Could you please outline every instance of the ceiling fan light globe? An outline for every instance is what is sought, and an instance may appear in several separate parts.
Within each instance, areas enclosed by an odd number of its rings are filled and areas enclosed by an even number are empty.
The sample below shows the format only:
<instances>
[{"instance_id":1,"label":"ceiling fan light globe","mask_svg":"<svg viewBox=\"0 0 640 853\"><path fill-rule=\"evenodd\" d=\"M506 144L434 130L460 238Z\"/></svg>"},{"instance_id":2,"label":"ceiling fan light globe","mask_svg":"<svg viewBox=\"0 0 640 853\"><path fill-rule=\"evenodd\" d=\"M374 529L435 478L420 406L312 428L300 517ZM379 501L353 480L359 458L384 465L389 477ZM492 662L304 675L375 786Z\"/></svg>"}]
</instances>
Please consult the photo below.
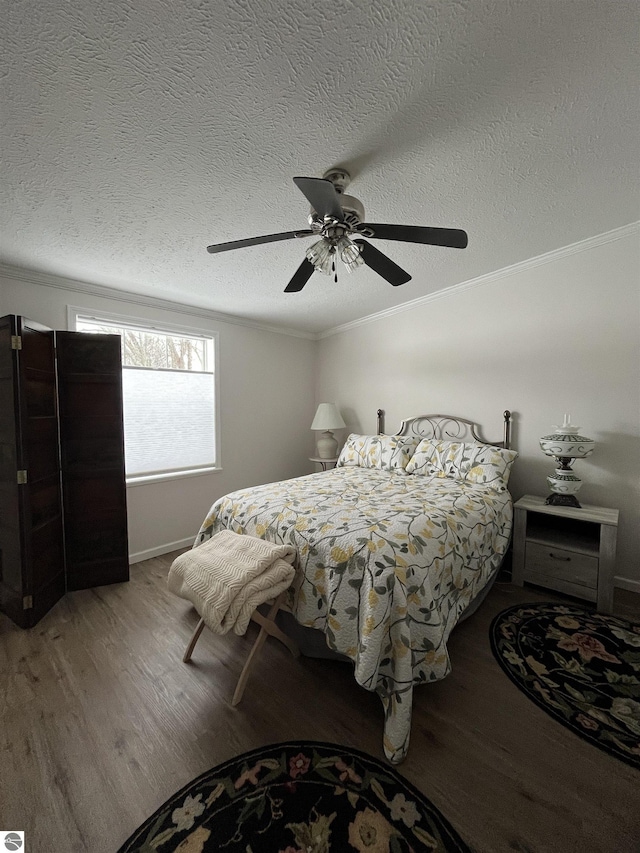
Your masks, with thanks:
<instances>
[{"instance_id":1,"label":"ceiling fan light globe","mask_svg":"<svg viewBox=\"0 0 640 853\"><path fill-rule=\"evenodd\" d=\"M338 254L350 273L354 272L360 266L364 264L361 254L361 250L359 246L354 243L349 237L343 236L338 240L337 247Z\"/></svg>"},{"instance_id":2,"label":"ceiling fan light globe","mask_svg":"<svg viewBox=\"0 0 640 853\"><path fill-rule=\"evenodd\" d=\"M308 248L305 253L307 258L313 265L316 270L329 276L332 272L333 259L333 248L330 243L323 238Z\"/></svg>"},{"instance_id":3,"label":"ceiling fan light globe","mask_svg":"<svg viewBox=\"0 0 640 853\"><path fill-rule=\"evenodd\" d=\"M357 259L351 262L344 262L346 268L349 273L353 273L357 271L361 266L364 266L364 262L360 256Z\"/></svg>"}]
</instances>

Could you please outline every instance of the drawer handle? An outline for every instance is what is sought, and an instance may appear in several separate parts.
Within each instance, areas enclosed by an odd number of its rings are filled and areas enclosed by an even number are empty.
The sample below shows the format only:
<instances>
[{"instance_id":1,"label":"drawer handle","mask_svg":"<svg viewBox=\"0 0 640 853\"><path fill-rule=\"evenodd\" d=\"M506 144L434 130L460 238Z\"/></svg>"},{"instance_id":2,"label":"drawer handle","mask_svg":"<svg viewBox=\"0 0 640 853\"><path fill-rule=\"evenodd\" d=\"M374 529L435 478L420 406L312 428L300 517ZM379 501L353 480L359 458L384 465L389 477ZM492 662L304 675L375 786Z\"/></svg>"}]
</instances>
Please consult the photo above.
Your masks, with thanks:
<instances>
[{"instance_id":1,"label":"drawer handle","mask_svg":"<svg viewBox=\"0 0 640 853\"><path fill-rule=\"evenodd\" d=\"M549 552L549 556L553 559L560 561L564 561L569 562L571 561L571 557L561 557L556 555L552 552Z\"/></svg>"}]
</instances>

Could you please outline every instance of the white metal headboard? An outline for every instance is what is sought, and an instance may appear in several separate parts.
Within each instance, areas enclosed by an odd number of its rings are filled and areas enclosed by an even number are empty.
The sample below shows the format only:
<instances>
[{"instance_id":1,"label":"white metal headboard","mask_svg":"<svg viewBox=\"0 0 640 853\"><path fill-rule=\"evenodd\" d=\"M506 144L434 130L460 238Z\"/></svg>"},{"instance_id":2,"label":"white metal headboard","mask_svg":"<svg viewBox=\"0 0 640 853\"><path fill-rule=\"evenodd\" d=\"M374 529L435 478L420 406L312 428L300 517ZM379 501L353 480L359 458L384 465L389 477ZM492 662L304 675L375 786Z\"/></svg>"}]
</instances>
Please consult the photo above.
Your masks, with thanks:
<instances>
[{"instance_id":1,"label":"white metal headboard","mask_svg":"<svg viewBox=\"0 0 640 853\"><path fill-rule=\"evenodd\" d=\"M503 412L504 423L502 440L498 442L488 441L480 436L480 428L477 423L468 419L454 416L437 414L421 415L403 420L399 429L394 435L403 436L414 436L420 438L430 438L441 440L473 441L507 449L510 449L511 413L508 409ZM384 410L377 409L377 432L380 436L384 430Z\"/></svg>"}]
</instances>

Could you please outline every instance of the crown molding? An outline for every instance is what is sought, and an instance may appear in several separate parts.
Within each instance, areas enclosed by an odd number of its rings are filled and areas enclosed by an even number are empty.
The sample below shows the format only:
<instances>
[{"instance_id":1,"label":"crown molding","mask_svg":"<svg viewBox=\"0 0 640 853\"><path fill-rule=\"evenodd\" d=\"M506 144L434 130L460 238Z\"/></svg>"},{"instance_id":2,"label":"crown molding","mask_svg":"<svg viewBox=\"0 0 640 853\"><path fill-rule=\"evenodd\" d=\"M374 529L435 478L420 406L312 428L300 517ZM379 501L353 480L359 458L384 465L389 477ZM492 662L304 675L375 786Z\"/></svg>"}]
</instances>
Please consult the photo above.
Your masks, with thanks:
<instances>
[{"instance_id":1,"label":"crown molding","mask_svg":"<svg viewBox=\"0 0 640 853\"><path fill-rule=\"evenodd\" d=\"M91 283L79 280L0 263L0 275L15 280L76 293L87 294L124 303L169 311L221 323L247 327L259 330L287 336L313 340L317 339L317 334L284 327L274 326L256 321L162 298L133 293L129 291Z\"/></svg>"},{"instance_id":2,"label":"crown molding","mask_svg":"<svg viewBox=\"0 0 640 853\"><path fill-rule=\"evenodd\" d=\"M608 243L640 233L640 221L636 221L612 230L503 268L429 294L362 318L332 328L320 333L316 337L320 340L394 315L443 298L448 298L470 289L492 283L501 279L593 248Z\"/></svg>"}]
</instances>

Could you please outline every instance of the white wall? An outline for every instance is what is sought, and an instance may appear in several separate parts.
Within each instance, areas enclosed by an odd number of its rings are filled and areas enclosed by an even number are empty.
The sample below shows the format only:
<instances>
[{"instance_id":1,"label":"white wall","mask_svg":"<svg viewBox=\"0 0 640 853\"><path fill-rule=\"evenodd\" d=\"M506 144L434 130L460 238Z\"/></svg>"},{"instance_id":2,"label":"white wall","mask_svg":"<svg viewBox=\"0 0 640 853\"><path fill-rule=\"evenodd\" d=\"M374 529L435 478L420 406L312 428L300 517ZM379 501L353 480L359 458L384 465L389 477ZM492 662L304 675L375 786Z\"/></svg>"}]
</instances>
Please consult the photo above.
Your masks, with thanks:
<instances>
[{"instance_id":1,"label":"white wall","mask_svg":"<svg viewBox=\"0 0 640 853\"><path fill-rule=\"evenodd\" d=\"M387 314L326 337L320 343L316 399L337 401L350 431L374 433L376 408L386 410L385 432L394 432L404 417L427 413L446 413L470 417L480 424L488 441L502 436L502 411L510 408L514 414L513 446L521 453L510 481L515 500L525 493L544 495L548 492L545 477L553 470L553 460L541 454L538 442L568 412L584 434L597 441L592 457L574 464L583 481L580 502L620 508L617 575L640 581L640 269L637 228L628 228L512 270L467 288L461 287L435 298L414 303L411 309Z\"/></svg>"},{"instance_id":2,"label":"white wall","mask_svg":"<svg viewBox=\"0 0 640 853\"><path fill-rule=\"evenodd\" d=\"M89 288L83 293L76 292L77 283L68 282L69 290L64 290L65 280L46 279L59 286L47 286L4 274L0 278L0 315L20 314L56 329L67 329L67 305L219 332L219 364L221 471L159 483L129 486L127 490L130 556L135 561L191 543L208 509L215 499L237 488L302 475L314 469L308 458L313 453L313 434L308 430L314 414L314 365L317 343L312 340L209 318L195 309L171 310L129 301L124 293L121 298L106 298L107 288Z\"/></svg>"}]
</instances>

